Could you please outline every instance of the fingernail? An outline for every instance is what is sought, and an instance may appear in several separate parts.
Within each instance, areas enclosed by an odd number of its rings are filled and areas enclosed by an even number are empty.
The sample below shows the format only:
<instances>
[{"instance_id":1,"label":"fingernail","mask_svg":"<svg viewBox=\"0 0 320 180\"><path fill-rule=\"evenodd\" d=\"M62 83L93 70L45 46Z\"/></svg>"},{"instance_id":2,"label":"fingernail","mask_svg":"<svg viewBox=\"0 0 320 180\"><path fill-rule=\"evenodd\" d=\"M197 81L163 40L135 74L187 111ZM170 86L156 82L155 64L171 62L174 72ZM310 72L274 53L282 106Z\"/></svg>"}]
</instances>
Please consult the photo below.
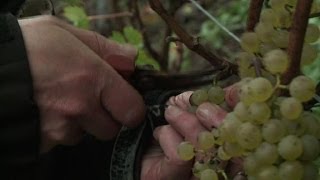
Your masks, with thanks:
<instances>
[{"instance_id":1,"label":"fingernail","mask_svg":"<svg viewBox=\"0 0 320 180\"><path fill-rule=\"evenodd\" d=\"M171 106L171 105L167 107L166 111L166 115L170 116L172 118L176 118L181 114L182 114L183 111L178 108L174 106Z\"/></svg>"},{"instance_id":2,"label":"fingernail","mask_svg":"<svg viewBox=\"0 0 320 180\"><path fill-rule=\"evenodd\" d=\"M198 115L204 119L208 120L211 119L211 118L213 114L209 109L205 107L200 107L202 108L198 108L197 113Z\"/></svg>"}]
</instances>

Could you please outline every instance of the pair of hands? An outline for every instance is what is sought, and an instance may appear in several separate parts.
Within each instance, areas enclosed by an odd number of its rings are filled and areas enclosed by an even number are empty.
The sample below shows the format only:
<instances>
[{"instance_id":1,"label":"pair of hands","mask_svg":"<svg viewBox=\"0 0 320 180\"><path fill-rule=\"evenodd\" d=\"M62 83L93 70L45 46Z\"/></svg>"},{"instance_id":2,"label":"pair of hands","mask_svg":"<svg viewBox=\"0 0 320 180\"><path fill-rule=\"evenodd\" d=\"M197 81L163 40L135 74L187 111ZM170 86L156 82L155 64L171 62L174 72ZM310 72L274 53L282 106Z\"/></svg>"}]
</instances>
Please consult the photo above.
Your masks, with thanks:
<instances>
[{"instance_id":1,"label":"pair of hands","mask_svg":"<svg viewBox=\"0 0 320 180\"><path fill-rule=\"evenodd\" d=\"M134 62L137 51L130 46L117 44L94 32L78 29L50 16L41 16L36 18L26 19L19 21L24 38L28 55L31 72L33 78L34 98L39 108L41 123L41 152L47 152L58 144L73 145L80 141L85 131L103 140L113 139L117 134L122 124L133 128L144 120L145 109L142 97L138 93L125 79L134 71ZM196 144L197 134L202 131L219 125L227 112L217 106L206 103L200 106L196 114L192 114L187 111L189 105L189 98L192 92L187 92L170 99L165 114L169 124L155 129L154 138L159 143L149 148L144 157L142 164L141 179L188 179L192 177L191 173L192 161L186 162L179 159L176 150L178 144L185 139ZM230 106L236 102L233 88L227 90L226 99Z\"/></svg>"}]
</instances>

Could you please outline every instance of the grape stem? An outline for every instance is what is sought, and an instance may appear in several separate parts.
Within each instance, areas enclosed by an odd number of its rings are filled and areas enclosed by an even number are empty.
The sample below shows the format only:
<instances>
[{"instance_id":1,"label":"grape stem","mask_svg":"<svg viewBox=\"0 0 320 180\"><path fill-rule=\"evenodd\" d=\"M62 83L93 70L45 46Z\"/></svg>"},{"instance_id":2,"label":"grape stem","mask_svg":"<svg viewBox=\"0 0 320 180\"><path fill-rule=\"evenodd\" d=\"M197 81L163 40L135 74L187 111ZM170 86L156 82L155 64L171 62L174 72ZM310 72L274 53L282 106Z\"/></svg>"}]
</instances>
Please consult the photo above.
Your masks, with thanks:
<instances>
[{"instance_id":1,"label":"grape stem","mask_svg":"<svg viewBox=\"0 0 320 180\"><path fill-rule=\"evenodd\" d=\"M296 8L294 12L293 24L292 25L289 36L289 45L287 49L287 52L289 56L290 61L291 61L288 69L285 73L282 78L282 83L285 84L289 84L293 78L300 74L301 73L300 66L302 51L304 40L305 35L308 23L310 13L313 0L298 0Z\"/></svg>"},{"instance_id":2,"label":"grape stem","mask_svg":"<svg viewBox=\"0 0 320 180\"><path fill-rule=\"evenodd\" d=\"M281 84L280 75L276 75L276 84L274 88L274 92L277 88L283 89L287 89L289 88L285 85L283 85Z\"/></svg>"},{"instance_id":3,"label":"grape stem","mask_svg":"<svg viewBox=\"0 0 320 180\"><path fill-rule=\"evenodd\" d=\"M254 57L256 58L253 58L252 62L254 67L255 67L255 70L257 77L261 77L262 75L261 68L262 70L262 64L259 58L258 57Z\"/></svg>"},{"instance_id":4,"label":"grape stem","mask_svg":"<svg viewBox=\"0 0 320 180\"><path fill-rule=\"evenodd\" d=\"M249 9L249 13L247 21L247 31L254 31L254 28L259 21L260 15L264 2L264 0L251 0L250 6Z\"/></svg>"}]
</instances>

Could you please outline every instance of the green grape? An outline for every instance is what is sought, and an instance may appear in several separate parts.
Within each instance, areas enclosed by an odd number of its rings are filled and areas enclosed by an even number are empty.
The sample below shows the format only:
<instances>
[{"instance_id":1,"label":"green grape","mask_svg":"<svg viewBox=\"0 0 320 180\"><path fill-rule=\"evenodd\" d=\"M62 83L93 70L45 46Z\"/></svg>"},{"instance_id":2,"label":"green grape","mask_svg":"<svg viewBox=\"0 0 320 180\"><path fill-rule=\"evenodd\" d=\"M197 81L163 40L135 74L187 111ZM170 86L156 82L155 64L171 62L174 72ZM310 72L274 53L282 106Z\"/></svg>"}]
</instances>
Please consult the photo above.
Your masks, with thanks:
<instances>
[{"instance_id":1,"label":"green grape","mask_svg":"<svg viewBox=\"0 0 320 180\"><path fill-rule=\"evenodd\" d=\"M297 0L286 0L286 3L291 6L295 7L297 3Z\"/></svg>"},{"instance_id":2,"label":"green grape","mask_svg":"<svg viewBox=\"0 0 320 180\"><path fill-rule=\"evenodd\" d=\"M249 117L248 107L242 102L238 102L236 106L234 107L233 111L234 113L239 119L240 120L243 122L250 121L250 115Z\"/></svg>"},{"instance_id":3,"label":"green grape","mask_svg":"<svg viewBox=\"0 0 320 180\"><path fill-rule=\"evenodd\" d=\"M269 3L272 9L277 12L277 11L281 11L284 10L286 2L286 0L270 0Z\"/></svg>"},{"instance_id":4,"label":"green grape","mask_svg":"<svg viewBox=\"0 0 320 180\"><path fill-rule=\"evenodd\" d=\"M208 98L209 102L216 104L222 104L220 103L224 102L224 98L225 94L224 90L220 87L218 86L214 86L210 88L208 92Z\"/></svg>"},{"instance_id":5,"label":"green grape","mask_svg":"<svg viewBox=\"0 0 320 180\"><path fill-rule=\"evenodd\" d=\"M316 85L312 79L306 76L302 76L302 75L294 78L289 85L289 87L290 95L303 102L309 101L310 100L314 97L316 90Z\"/></svg>"},{"instance_id":6,"label":"green grape","mask_svg":"<svg viewBox=\"0 0 320 180\"><path fill-rule=\"evenodd\" d=\"M303 171L304 171L302 180L316 180L318 176L318 167L314 164L311 162L306 162L308 163L303 163Z\"/></svg>"},{"instance_id":7,"label":"green grape","mask_svg":"<svg viewBox=\"0 0 320 180\"><path fill-rule=\"evenodd\" d=\"M278 168L274 166L266 166L261 168L256 176L256 179L259 180L280 180L279 171L278 173Z\"/></svg>"},{"instance_id":8,"label":"green grape","mask_svg":"<svg viewBox=\"0 0 320 180\"><path fill-rule=\"evenodd\" d=\"M303 145L301 139L294 135L289 135L283 138L282 138L278 145L278 152L282 158L283 158L286 160L294 160L296 159L302 154L303 150Z\"/></svg>"},{"instance_id":9,"label":"green grape","mask_svg":"<svg viewBox=\"0 0 320 180\"><path fill-rule=\"evenodd\" d=\"M289 32L285 30L277 30L272 38L273 44L277 46L279 48L286 48L288 47L289 39Z\"/></svg>"},{"instance_id":10,"label":"green grape","mask_svg":"<svg viewBox=\"0 0 320 180\"><path fill-rule=\"evenodd\" d=\"M290 98L286 98L283 100L282 101L280 105L280 109L281 115L285 118L289 120L298 119L301 114L303 110L303 107L301 103L297 99L293 97L288 97Z\"/></svg>"},{"instance_id":11,"label":"green grape","mask_svg":"<svg viewBox=\"0 0 320 180\"><path fill-rule=\"evenodd\" d=\"M272 43L263 43L262 45L261 43L260 49L260 53L264 56L269 52L273 50L278 49L278 47Z\"/></svg>"},{"instance_id":12,"label":"green grape","mask_svg":"<svg viewBox=\"0 0 320 180\"><path fill-rule=\"evenodd\" d=\"M300 136L304 134L306 132L307 128L306 122L305 124L304 121L302 121L298 119L296 121L288 120L283 120L283 122L286 126L287 132L287 134L292 135Z\"/></svg>"},{"instance_id":13,"label":"green grape","mask_svg":"<svg viewBox=\"0 0 320 180\"><path fill-rule=\"evenodd\" d=\"M276 32L273 27L272 25L271 27L269 23L263 23L261 22L256 25L255 29L254 29L258 37L261 42L268 43L272 42L272 38L270 37L273 37Z\"/></svg>"},{"instance_id":14,"label":"green grape","mask_svg":"<svg viewBox=\"0 0 320 180\"><path fill-rule=\"evenodd\" d=\"M264 124L263 123L262 131L262 135L265 140L270 143L275 143L279 142L286 133L286 128L282 121L281 121L277 119L272 119L270 120Z\"/></svg>"},{"instance_id":15,"label":"green grape","mask_svg":"<svg viewBox=\"0 0 320 180\"><path fill-rule=\"evenodd\" d=\"M238 70L239 76L240 78L255 77L256 77L256 72L254 66L250 66L252 67L245 67L247 68L241 67L240 66Z\"/></svg>"},{"instance_id":16,"label":"green grape","mask_svg":"<svg viewBox=\"0 0 320 180\"><path fill-rule=\"evenodd\" d=\"M252 32L247 32L243 33L240 39L240 44L243 50L244 50L250 53L254 53L259 51L260 42L256 33Z\"/></svg>"},{"instance_id":17,"label":"green grape","mask_svg":"<svg viewBox=\"0 0 320 180\"><path fill-rule=\"evenodd\" d=\"M206 169L202 171L201 172L200 180L218 180L218 176L216 172L214 170L210 169Z\"/></svg>"},{"instance_id":18,"label":"green grape","mask_svg":"<svg viewBox=\"0 0 320 180\"><path fill-rule=\"evenodd\" d=\"M233 157L236 157L241 156L244 151L244 149L237 143L232 143L226 142L223 144L223 148L226 153L227 154Z\"/></svg>"},{"instance_id":19,"label":"green grape","mask_svg":"<svg viewBox=\"0 0 320 180\"><path fill-rule=\"evenodd\" d=\"M287 53L285 51L278 49L270 51L266 54L262 61L267 71L268 70L270 73L275 74L284 73L287 69L289 65L289 61Z\"/></svg>"},{"instance_id":20,"label":"green grape","mask_svg":"<svg viewBox=\"0 0 320 180\"><path fill-rule=\"evenodd\" d=\"M194 147L190 142L183 142L178 145L177 152L179 156L182 160L187 161L192 160L190 159L194 158L195 154Z\"/></svg>"},{"instance_id":21,"label":"green grape","mask_svg":"<svg viewBox=\"0 0 320 180\"><path fill-rule=\"evenodd\" d=\"M248 156L244 158L243 165L243 167L246 173L247 174L251 176L252 176L256 175L261 167L261 165L254 155L248 155Z\"/></svg>"},{"instance_id":22,"label":"green grape","mask_svg":"<svg viewBox=\"0 0 320 180\"><path fill-rule=\"evenodd\" d=\"M198 140L197 138L198 142L199 148L203 150L207 150L213 147L215 143L215 141L214 137L212 133L208 131L203 131L198 134Z\"/></svg>"},{"instance_id":23,"label":"green grape","mask_svg":"<svg viewBox=\"0 0 320 180\"><path fill-rule=\"evenodd\" d=\"M261 11L260 18L260 22L265 23L272 25L275 23L277 18L275 12L271 9L264 9Z\"/></svg>"},{"instance_id":24,"label":"green grape","mask_svg":"<svg viewBox=\"0 0 320 180\"><path fill-rule=\"evenodd\" d=\"M309 112L303 112L301 117L301 121L305 124L306 128L306 130L305 134L313 135L314 136L318 138L318 139L320 138L319 135L320 123L316 116Z\"/></svg>"},{"instance_id":25,"label":"green grape","mask_svg":"<svg viewBox=\"0 0 320 180\"><path fill-rule=\"evenodd\" d=\"M190 98L190 103L193 105L197 105L197 106L207 101L208 99L208 94L206 90L200 89L195 91L194 91Z\"/></svg>"},{"instance_id":26,"label":"green grape","mask_svg":"<svg viewBox=\"0 0 320 180\"><path fill-rule=\"evenodd\" d=\"M255 150L254 154L256 158L260 163L260 164L269 165L270 165L276 162L278 158L278 154L277 147L276 145L265 142L262 142L259 147Z\"/></svg>"},{"instance_id":27,"label":"green grape","mask_svg":"<svg viewBox=\"0 0 320 180\"><path fill-rule=\"evenodd\" d=\"M238 129L236 135L236 139L240 146L243 148L251 150L256 148L257 147L261 144L262 138L261 132L259 127L249 122L247 122L242 124L241 124Z\"/></svg>"},{"instance_id":28,"label":"green grape","mask_svg":"<svg viewBox=\"0 0 320 180\"><path fill-rule=\"evenodd\" d=\"M275 23L275 27L280 28L289 28L291 26L292 22L292 18L291 13L284 9L282 10L276 11L276 16L277 18Z\"/></svg>"},{"instance_id":29,"label":"green grape","mask_svg":"<svg viewBox=\"0 0 320 180\"><path fill-rule=\"evenodd\" d=\"M305 135L301 137L302 142L303 146L303 152L300 158L302 160L307 161L311 161L315 160L318 156L320 151L320 145L318 139L311 135Z\"/></svg>"},{"instance_id":30,"label":"green grape","mask_svg":"<svg viewBox=\"0 0 320 180\"><path fill-rule=\"evenodd\" d=\"M305 42L309 43L313 43L317 41L318 40L320 35L320 31L318 26L314 24L309 24L307 28L305 38Z\"/></svg>"},{"instance_id":31,"label":"green grape","mask_svg":"<svg viewBox=\"0 0 320 180\"><path fill-rule=\"evenodd\" d=\"M231 155L230 155L224 150L223 146L220 146L218 149L217 155L219 159L226 161L227 160L231 159Z\"/></svg>"},{"instance_id":32,"label":"green grape","mask_svg":"<svg viewBox=\"0 0 320 180\"><path fill-rule=\"evenodd\" d=\"M192 171L194 176L200 178L201 172L205 170L205 169L209 169L209 167L207 163L203 163L203 162L196 161L193 166Z\"/></svg>"},{"instance_id":33,"label":"green grape","mask_svg":"<svg viewBox=\"0 0 320 180\"><path fill-rule=\"evenodd\" d=\"M253 119L255 123L262 124L266 122L270 118L271 114L271 110L268 105L264 102L255 102L257 103L252 103L249 108L248 111L250 115L250 119Z\"/></svg>"},{"instance_id":34,"label":"green grape","mask_svg":"<svg viewBox=\"0 0 320 180\"><path fill-rule=\"evenodd\" d=\"M249 82L248 85L250 87L248 87L251 91L254 103L255 102L263 102L270 98L273 92L273 87L271 83L268 79L262 77L258 77Z\"/></svg>"},{"instance_id":35,"label":"green grape","mask_svg":"<svg viewBox=\"0 0 320 180\"><path fill-rule=\"evenodd\" d=\"M236 134L237 130L242 123L241 121L236 118L231 119L225 118L223 122L219 127L220 137L224 140L228 142L235 142L236 140Z\"/></svg>"},{"instance_id":36,"label":"green grape","mask_svg":"<svg viewBox=\"0 0 320 180\"><path fill-rule=\"evenodd\" d=\"M304 44L304 45L301 58L301 65L303 66L311 64L315 61L318 55L318 53L317 49L309 44Z\"/></svg>"},{"instance_id":37,"label":"green grape","mask_svg":"<svg viewBox=\"0 0 320 180\"><path fill-rule=\"evenodd\" d=\"M279 172L280 178L282 178L284 180L301 180L303 176L303 169L304 169L300 162L296 161L284 161L279 167Z\"/></svg>"},{"instance_id":38,"label":"green grape","mask_svg":"<svg viewBox=\"0 0 320 180\"><path fill-rule=\"evenodd\" d=\"M252 62L255 57L252 53L245 52L241 52L239 53L238 53L236 57L236 61L239 67L246 69L247 68L251 66L252 66Z\"/></svg>"}]
</instances>

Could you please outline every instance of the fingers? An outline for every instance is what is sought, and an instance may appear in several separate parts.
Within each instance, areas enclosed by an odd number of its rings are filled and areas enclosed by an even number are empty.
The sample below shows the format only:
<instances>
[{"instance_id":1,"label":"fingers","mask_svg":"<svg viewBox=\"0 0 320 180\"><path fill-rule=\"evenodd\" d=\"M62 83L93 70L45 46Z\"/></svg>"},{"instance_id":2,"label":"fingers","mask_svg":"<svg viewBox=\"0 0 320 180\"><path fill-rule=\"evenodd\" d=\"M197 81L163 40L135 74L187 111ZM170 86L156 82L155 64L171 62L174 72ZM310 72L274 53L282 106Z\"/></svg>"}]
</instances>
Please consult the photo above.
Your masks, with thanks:
<instances>
[{"instance_id":1,"label":"fingers","mask_svg":"<svg viewBox=\"0 0 320 180\"><path fill-rule=\"evenodd\" d=\"M165 117L171 126L179 133L189 141L194 144L197 144L197 136L200 132L205 130L205 127L203 127L195 115L186 111L183 110L176 106L168 106L168 107L165 112Z\"/></svg>"},{"instance_id":2,"label":"fingers","mask_svg":"<svg viewBox=\"0 0 320 180\"><path fill-rule=\"evenodd\" d=\"M154 131L154 135L155 139L157 139L164 153L165 157L162 161L161 163L160 170L160 174L158 174L161 178L159 179L190 179L191 175L192 161L184 161L180 159L177 153L177 148L179 144L183 141L183 137L173 129L170 125L165 125L167 126L162 126L158 128Z\"/></svg>"},{"instance_id":3,"label":"fingers","mask_svg":"<svg viewBox=\"0 0 320 180\"><path fill-rule=\"evenodd\" d=\"M101 102L103 107L109 112L110 112L112 117L118 122L129 127L133 127L137 125L144 120L145 110L145 106L142 98L136 90L130 85L117 73L109 66L106 64L104 78L104 86L101 93Z\"/></svg>"},{"instance_id":4,"label":"fingers","mask_svg":"<svg viewBox=\"0 0 320 180\"><path fill-rule=\"evenodd\" d=\"M196 115L203 126L204 125L207 129L211 129L220 125L227 114L227 112L220 107L220 106L209 103L203 103L198 107L196 111Z\"/></svg>"},{"instance_id":5,"label":"fingers","mask_svg":"<svg viewBox=\"0 0 320 180\"><path fill-rule=\"evenodd\" d=\"M109 40L95 32L81 29L72 26L52 16L40 16L22 20L19 21L20 25L31 24L42 24L40 25L47 24L54 25L58 26L71 33L104 60L125 77L127 77L134 71L135 63L135 59L137 55L137 50L129 45L122 45Z\"/></svg>"},{"instance_id":6,"label":"fingers","mask_svg":"<svg viewBox=\"0 0 320 180\"><path fill-rule=\"evenodd\" d=\"M225 100L230 107L233 108L234 108L239 101L239 97L238 94L239 90L239 86L238 84L234 84L230 86L229 86L223 90L225 90Z\"/></svg>"},{"instance_id":7,"label":"fingers","mask_svg":"<svg viewBox=\"0 0 320 180\"><path fill-rule=\"evenodd\" d=\"M115 69L123 75L128 76L134 71L135 63L135 59L137 55L137 49L130 45L122 45L107 39L103 36L95 32L76 28L72 26L61 21L56 20L58 21L54 21L57 25L73 34L75 36L101 57L102 59L106 61Z\"/></svg>"},{"instance_id":8,"label":"fingers","mask_svg":"<svg viewBox=\"0 0 320 180\"><path fill-rule=\"evenodd\" d=\"M168 100L167 105L173 105L178 107L182 109L183 110L189 110L187 109L191 106L190 103L189 99L193 92L194 91L187 91L185 92L184 92L176 96L173 96Z\"/></svg>"},{"instance_id":9,"label":"fingers","mask_svg":"<svg viewBox=\"0 0 320 180\"><path fill-rule=\"evenodd\" d=\"M113 120L109 113L99 107L97 107L80 119L78 119L78 121L83 130L101 140L109 140L115 137L119 131L121 126L121 125Z\"/></svg>"}]
</instances>

